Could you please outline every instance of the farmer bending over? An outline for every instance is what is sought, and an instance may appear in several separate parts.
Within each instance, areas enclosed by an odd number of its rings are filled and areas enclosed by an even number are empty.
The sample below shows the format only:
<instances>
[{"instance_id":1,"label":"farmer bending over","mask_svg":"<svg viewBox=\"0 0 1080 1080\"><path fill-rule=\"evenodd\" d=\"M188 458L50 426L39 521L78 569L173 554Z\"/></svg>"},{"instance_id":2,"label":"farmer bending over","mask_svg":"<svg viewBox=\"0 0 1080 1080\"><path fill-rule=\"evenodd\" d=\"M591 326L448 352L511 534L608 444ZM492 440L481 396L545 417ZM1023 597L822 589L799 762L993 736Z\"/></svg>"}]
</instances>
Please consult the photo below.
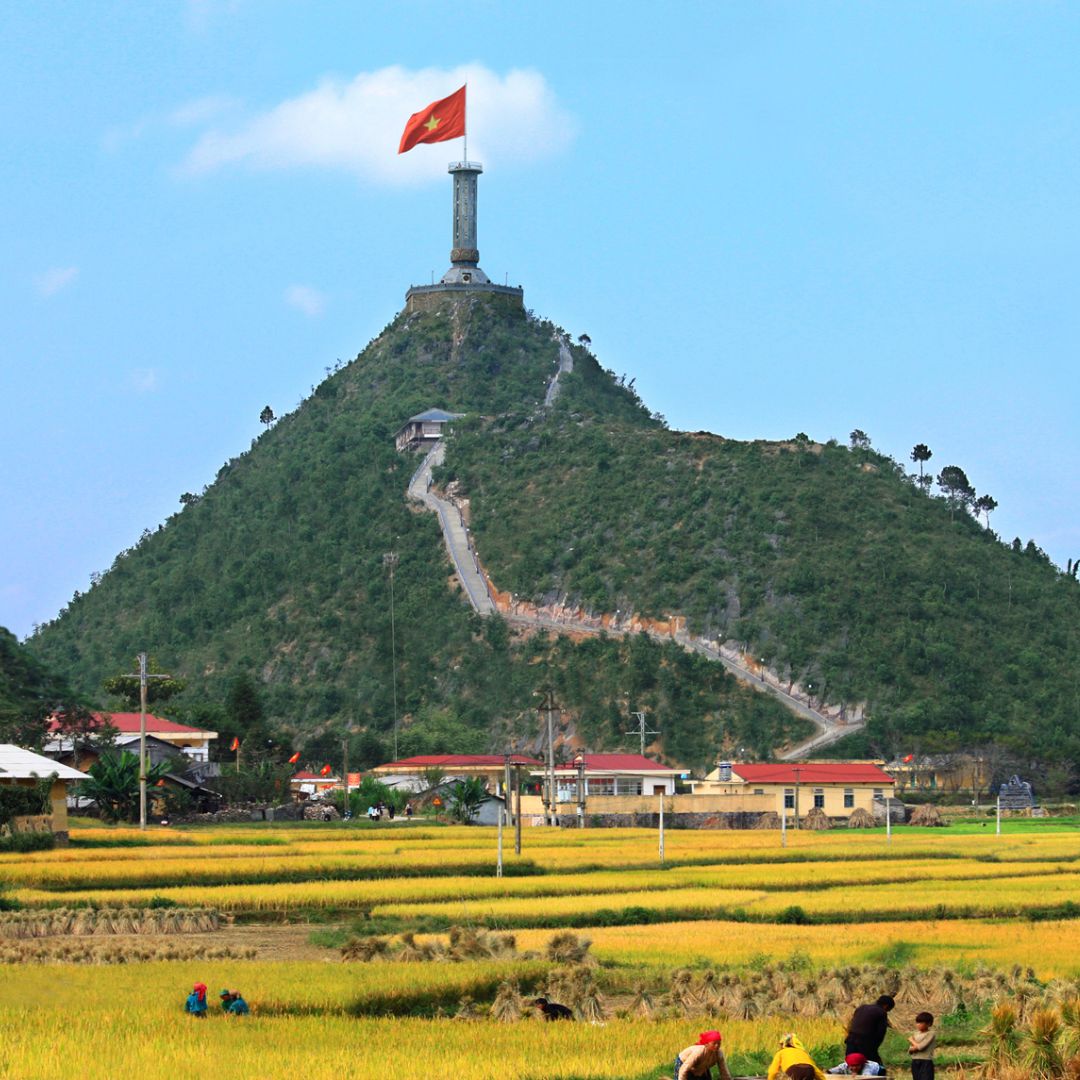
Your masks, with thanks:
<instances>
[{"instance_id":1,"label":"farmer bending over","mask_svg":"<svg viewBox=\"0 0 1080 1080\"><path fill-rule=\"evenodd\" d=\"M246 1002L242 997L239 992L223 989L219 995L221 1002L222 1008L227 1014L234 1015L245 1015L249 1014L250 1010Z\"/></svg>"},{"instance_id":2,"label":"farmer bending over","mask_svg":"<svg viewBox=\"0 0 1080 1080\"><path fill-rule=\"evenodd\" d=\"M550 1002L544 997L537 997L534 1002L535 1007L539 1010L545 1021L572 1020L573 1016L572 1010L561 1004Z\"/></svg>"},{"instance_id":3,"label":"farmer bending over","mask_svg":"<svg viewBox=\"0 0 1080 1080\"><path fill-rule=\"evenodd\" d=\"M792 1032L783 1037L780 1046L767 1072L767 1080L775 1080L779 1077L788 1078L792 1080L827 1080L820 1069L814 1062L797 1036Z\"/></svg>"},{"instance_id":4,"label":"farmer bending over","mask_svg":"<svg viewBox=\"0 0 1080 1080\"><path fill-rule=\"evenodd\" d=\"M712 1077L712 1067L716 1066L720 1080L732 1080L721 1045L722 1037L720 1032L713 1030L700 1033L698 1042L680 1051L675 1060L674 1080L704 1080Z\"/></svg>"}]
</instances>

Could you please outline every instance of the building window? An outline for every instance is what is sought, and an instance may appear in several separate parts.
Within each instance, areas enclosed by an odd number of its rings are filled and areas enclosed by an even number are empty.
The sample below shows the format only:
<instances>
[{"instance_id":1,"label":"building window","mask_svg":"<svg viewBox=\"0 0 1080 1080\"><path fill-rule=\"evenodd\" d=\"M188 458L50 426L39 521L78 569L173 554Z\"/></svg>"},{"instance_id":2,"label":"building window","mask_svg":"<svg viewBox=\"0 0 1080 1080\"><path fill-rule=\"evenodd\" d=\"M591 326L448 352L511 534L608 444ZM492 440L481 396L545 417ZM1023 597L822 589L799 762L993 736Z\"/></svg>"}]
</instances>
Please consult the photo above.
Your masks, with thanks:
<instances>
[{"instance_id":1,"label":"building window","mask_svg":"<svg viewBox=\"0 0 1080 1080\"><path fill-rule=\"evenodd\" d=\"M752 793L757 796L764 795L766 791L762 788L755 788Z\"/></svg>"},{"instance_id":2,"label":"building window","mask_svg":"<svg viewBox=\"0 0 1080 1080\"><path fill-rule=\"evenodd\" d=\"M872 795L874 800L878 800L883 799L884 795L883 789L873 789Z\"/></svg>"},{"instance_id":3,"label":"building window","mask_svg":"<svg viewBox=\"0 0 1080 1080\"><path fill-rule=\"evenodd\" d=\"M825 794L823 788L815 788L813 791L813 795L814 807L818 809L824 809L825 803Z\"/></svg>"},{"instance_id":4,"label":"building window","mask_svg":"<svg viewBox=\"0 0 1080 1080\"><path fill-rule=\"evenodd\" d=\"M642 781L640 777L636 778L632 777L618 777L615 781L615 793L618 795L636 795L640 796L642 793Z\"/></svg>"},{"instance_id":5,"label":"building window","mask_svg":"<svg viewBox=\"0 0 1080 1080\"><path fill-rule=\"evenodd\" d=\"M844 789L844 799L843 803L844 807L849 809L853 808L855 804L854 795L854 789Z\"/></svg>"},{"instance_id":6,"label":"building window","mask_svg":"<svg viewBox=\"0 0 1080 1080\"><path fill-rule=\"evenodd\" d=\"M609 778L589 778L586 782L588 794L593 795L611 796L615 794L614 785L614 781Z\"/></svg>"},{"instance_id":7,"label":"building window","mask_svg":"<svg viewBox=\"0 0 1080 1080\"><path fill-rule=\"evenodd\" d=\"M787 809L795 809L795 792L793 788L789 788L784 790L784 807Z\"/></svg>"}]
</instances>

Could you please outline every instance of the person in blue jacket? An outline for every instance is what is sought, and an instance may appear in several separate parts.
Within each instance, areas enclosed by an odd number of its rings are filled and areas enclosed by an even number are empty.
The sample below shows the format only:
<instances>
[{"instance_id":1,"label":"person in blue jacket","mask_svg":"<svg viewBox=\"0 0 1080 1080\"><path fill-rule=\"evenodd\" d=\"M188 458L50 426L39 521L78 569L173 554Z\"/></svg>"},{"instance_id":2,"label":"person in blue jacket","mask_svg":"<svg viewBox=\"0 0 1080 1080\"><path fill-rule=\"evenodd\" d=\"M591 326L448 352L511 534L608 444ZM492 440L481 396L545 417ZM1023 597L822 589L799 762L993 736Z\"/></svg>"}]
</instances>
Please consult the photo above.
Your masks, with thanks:
<instances>
[{"instance_id":1,"label":"person in blue jacket","mask_svg":"<svg viewBox=\"0 0 1080 1080\"><path fill-rule=\"evenodd\" d=\"M225 1012L232 1015L248 1015L250 1011L249 1007L239 992L223 989L219 996L221 1000L222 1007Z\"/></svg>"},{"instance_id":2,"label":"person in blue jacket","mask_svg":"<svg viewBox=\"0 0 1080 1080\"><path fill-rule=\"evenodd\" d=\"M207 1014L207 986L202 983L195 983L192 991L187 997L185 1004L185 1011L196 1018L205 1019Z\"/></svg>"}]
</instances>

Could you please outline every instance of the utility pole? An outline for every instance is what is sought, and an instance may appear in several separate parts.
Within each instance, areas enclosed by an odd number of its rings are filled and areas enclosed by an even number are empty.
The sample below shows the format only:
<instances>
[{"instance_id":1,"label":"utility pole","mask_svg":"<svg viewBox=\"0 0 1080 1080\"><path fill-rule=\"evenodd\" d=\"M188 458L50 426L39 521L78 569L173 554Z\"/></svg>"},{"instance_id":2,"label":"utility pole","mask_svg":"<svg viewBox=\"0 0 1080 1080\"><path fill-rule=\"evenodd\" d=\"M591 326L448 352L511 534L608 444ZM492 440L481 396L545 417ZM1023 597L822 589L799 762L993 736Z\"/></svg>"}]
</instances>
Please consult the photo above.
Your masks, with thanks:
<instances>
[{"instance_id":1,"label":"utility pole","mask_svg":"<svg viewBox=\"0 0 1080 1080\"><path fill-rule=\"evenodd\" d=\"M585 779L586 759L583 753L579 752L576 756L574 762L577 774L577 811L579 828L584 828L584 822L586 799L586 783Z\"/></svg>"},{"instance_id":2,"label":"utility pole","mask_svg":"<svg viewBox=\"0 0 1080 1080\"><path fill-rule=\"evenodd\" d=\"M389 570L392 659L393 711L393 751L394 761L398 759L398 711L397 688L396 648L394 572L399 560L397 553L392 550L383 555L383 566Z\"/></svg>"},{"instance_id":3,"label":"utility pole","mask_svg":"<svg viewBox=\"0 0 1080 1080\"><path fill-rule=\"evenodd\" d=\"M521 839L522 835L521 810L520 806L521 790L520 764L515 764L514 771L514 811L515 833L515 854L520 856L521 852Z\"/></svg>"},{"instance_id":4,"label":"utility pole","mask_svg":"<svg viewBox=\"0 0 1080 1080\"><path fill-rule=\"evenodd\" d=\"M646 715L644 711L637 711L630 714L638 720L638 726L636 730L624 732L624 734L631 735L638 735L640 739L640 752L643 757L645 753L646 739L646 735L657 735L661 734L659 731L648 728L646 720Z\"/></svg>"},{"instance_id":5,"label":"utility pole","mask_svg":"<svg viewBox=\"0 0 1080 1080\"><path fill-rule=\"evenodd\" d=\"M546 711L547 740L547 768L545 805L548 812L550 826L557 826L557 797L555 781L554 748L554 713L555 707L553 690L548 686L542 691L536 693L544 699L541 708Z\"/></svg>"},{"instance_id":6,"label":"utility pole","mask_svg":"<svg viewBox=\"0 0 1080 1080\"><path fill-rule=\"evenodd\" d=\"M349 773L348 750L348 737L343 739L343 767L344 787L343 820L347 820L351 817L349 799Z\"/></svg>"},{"instance_id":7,"label":"utility pole","mask_svg":"<svg viewBox=\"0 0 1080 1080\"><path fill-rule=\"evenodd\" d=\"M147 692L148 680L153 679L169 680L173 676L166 674L149 674L147 670L148 657L144 651L137 656L139 671L125 677L139 678L140 692L140 739L139 762L140 820L140 829L145 831L147 822L147 797L146 782L147 778L146 730Z\"/></svg>"}]
</instances>

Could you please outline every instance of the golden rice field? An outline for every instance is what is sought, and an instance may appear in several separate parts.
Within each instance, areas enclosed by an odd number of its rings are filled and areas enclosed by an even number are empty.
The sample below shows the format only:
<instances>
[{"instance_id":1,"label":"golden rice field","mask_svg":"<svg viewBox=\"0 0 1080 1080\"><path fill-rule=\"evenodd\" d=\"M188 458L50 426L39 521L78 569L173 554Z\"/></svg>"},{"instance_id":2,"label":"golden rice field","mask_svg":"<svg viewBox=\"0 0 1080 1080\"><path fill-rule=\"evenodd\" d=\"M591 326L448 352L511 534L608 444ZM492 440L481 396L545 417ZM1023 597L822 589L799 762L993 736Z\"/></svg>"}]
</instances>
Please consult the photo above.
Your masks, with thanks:
<instances>
[{"instance_id":1,"label":"golden rice field","mask_svg":"<svg viewBox=\"0 0 1080 1080\"><path fill-rule=\"evenodd\" d=\"M118 1076L226 1076L239 1080L300 1076L314 1080L361 1078L492 1080L571 1077L622 1078L656 1075L700 1030L694 1022L613 1020L600 1024L545 1025L532 1019L511 1024L416 1017L352 1017L344 1009L367 993L384 995L386 979L404 975L417 984L432 976L414 966L365 968L308 964L262 965L238 962L209 967L184 962L108 970L107 982L95 970L73 968L59 987L54 969L28 971L15 992L9 983L0 993L5 1038L0 1074L11 1080L114 1080ZM254 1005L252 1017L237 1019L212 1014L206 1022L191 1020L180 1011L184 993L193 981L210 976L223 985L239 987ZM723 1026L729 1055L749 1055L775 1044L785 1029L783 1020L770 1018L759 1021L730 1021ZM838 1039L836 1021L804 1021L800 1030L807 1045L828 1047ZM476 982L477 975L440 968L435 974L441 986L464 993Z\"/></svg>"},{"instance_id":2,"label":"golden rice field","mask_svg":"<svg viewBox=\"0 0 1080 1080\"><path fill-rule=\"evenodd\" d=\"M827 1067L842 1038L837 1018L675 1016L662 1008L648 1020L628 1007L632 987L646 984L659 1001L677 970L758 970L769 964L825 969L854 965L965 969L1031 967L1042 981L1080 977L1080 829L1025 822L995 836L992 827L895 831L890 843L881 832L789 833L785 848L771 832L668 832L661 867L655 831L525 829L520 859L506 834L505 877L495 877L495 830L412 826L266 826L162 830L76 828L71 849L0 857L0 895L27 907L136 907L154 902L210 907L257 924L244 933L270 935L263 922L318 920L310 929L329 936L318 960L148 960L130 963L0 963L0 1077L34 1079L221 1073L235 1080L391 1076L398 1080L575 1077L646 1080L669 1076L672 1056L704 1027L721 1026L729 1053L745 1070L761 1070L782 1032L793 1024ZM508 979L526 996L559 977L559 966L543 957L549 938L566 925L589 939L607 1000L602 1021L547 1026L530 1017L501 1024L487 1012ZM518 958L460 962L340 962L338 924L352 933L392 934L474 924L508 928L517 937ZM241 989L254 1008L252 1017L193 1020L182 1014L183 997L195 980ZM210 956L229 929L184 938ZM970 1060L970 1047L958 1049L954 1060Z\"/></svg>"}]
</instances>

